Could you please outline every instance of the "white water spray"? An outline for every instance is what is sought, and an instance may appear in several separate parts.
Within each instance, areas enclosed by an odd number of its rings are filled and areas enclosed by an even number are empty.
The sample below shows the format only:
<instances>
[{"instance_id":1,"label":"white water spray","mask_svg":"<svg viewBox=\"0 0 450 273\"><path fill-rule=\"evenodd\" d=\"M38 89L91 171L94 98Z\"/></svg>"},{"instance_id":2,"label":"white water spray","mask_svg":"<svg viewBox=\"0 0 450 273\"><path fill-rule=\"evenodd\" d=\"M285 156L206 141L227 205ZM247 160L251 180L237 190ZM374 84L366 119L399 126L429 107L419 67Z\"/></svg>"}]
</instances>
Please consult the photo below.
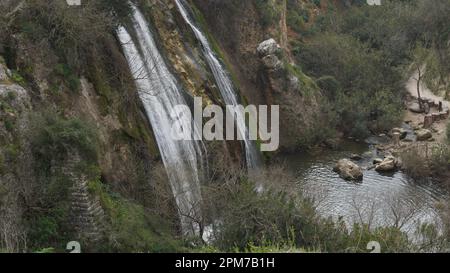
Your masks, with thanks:
<instances>
[{"instance_id":1,"label":"white water spray","mask_svg":"<svg viewBox=\"0 0 450 273\"><path fill-rule=\"evenodd\" d=\"M200 29L195 25L193 20L188 14L184 0L175 0L176 3L180 12L187 23L192 29L195 35L202 45L203 47L204 55L214 76L225 104L235 106L239 105L233 85L230 77L214 53L207 39ZM260 159L254 143L249 140L247 128L245 122L245 113L239 110L236 114L236 121L239 134L243 137L245 144L245 149L247 166L249 170L256 169L260 164Z\"/></svg>"},{"instance_id":2,"label":"white water spray","mask_svg":"<svg viewBox=\"0 0 450 273\"><path fill-rule=\"evenodd\" d=\"M192 141L176 141L171 136L171 125L177 120L183 124L189 125L194 124L192 120L187 117L179 116L170 116L171 109L178 105L187 105L175 78L171 73L157 47L147 22L142 13L132 4L134 30L136 34L137 43L134 42L131 36L124 27L119 27L117 33L135 80L139 95L142 101L154 132L161 156L166 169L177 205L183 231L187 235L197 235L199 228L196 223L201 219L200 204L201 206L200 178L199 167L202 163L204 145L200 142ZM193 130L196 135L198 130Z\"/></svg>"}]
</instances>

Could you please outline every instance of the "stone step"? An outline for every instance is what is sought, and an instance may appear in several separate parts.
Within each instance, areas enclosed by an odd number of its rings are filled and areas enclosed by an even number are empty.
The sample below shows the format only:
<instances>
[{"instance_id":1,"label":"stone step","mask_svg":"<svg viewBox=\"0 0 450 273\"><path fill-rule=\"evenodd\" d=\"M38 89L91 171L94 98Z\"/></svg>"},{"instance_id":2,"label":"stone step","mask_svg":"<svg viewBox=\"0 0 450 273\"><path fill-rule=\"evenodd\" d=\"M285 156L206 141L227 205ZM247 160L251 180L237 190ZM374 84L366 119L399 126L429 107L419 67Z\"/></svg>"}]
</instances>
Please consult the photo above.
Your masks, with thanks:
<instances>
[{"instance_id":1,"label":"stone step","mask_svg":"<svg viewBox=\"0 0 450 273\"><path fill-rule=\"evenodd\" d=\"M78 186L73 186L68 189L72 192L88 192L88 186L86 185L76 185Z\"/></svg>"},{"instance_id":2,"label":"stone step","mask_svg":"<svg viewBox=\"0 0 450 273\"><path fill-rule=\"evenodd\" d=\"M77 208L81 208L87 210L94 208L94 206L89 202L72 202L72 207Z\"/></svg>"},{"instance_id":3,"label":"stone step","mask_svg":"<svg viewBox=\"0 0 450 273\"><path fill-rule=\"evenodd\" d=\"M101 214L103 215L104 214L103 210L101 206L98 206L96 207L92 210L89 212L96 215Z\"/></svg>"},{"instance_id":4,"label":"stone step","mask_svg":"<svg viewBox=\"0 0 450 273\"><path fill-rule=\"evenodd\" d=\"M73 219L75 223L90 224L94 224L96 223L96 219L94 217L86 216L78 216Z\"/></svg>"},{"instance_id":5,"label":"stone step","mask_svg":"<svg viewBox=\"0 0 450 273\"><path fill-rule=\"evenodd\" d=\"M88 198L90 197L88 193L87 192L77 191L72 191L70 195L75 198L84 197Z\"/></svg>"},{"instance_id":6,"label":"stone step","mask_svg":"<svg viewBox=\"0 0 450 273\"><path fill-rule=\"evenodd\" d=\"M77 198L70 201L73 201L70 203L75 204L83 204L87 203L91 204L92 202L91 203L89 198Z\"/></svg>"},{"instance_id":7,"label":"stone step","mask_svg":"<svg viewBox=\"0 0 450 273\"><path fill-rule=\"evenodd\" d=\"M101 230L104 228L104 212L101 206L98 198L92 198L88 191L87 180L81 181L79 177L74 180L78 182L70 188L72 221L75 228L81 237L91 238L93 240L98 240L102 238Z\"/></svg>"}]
</instances>

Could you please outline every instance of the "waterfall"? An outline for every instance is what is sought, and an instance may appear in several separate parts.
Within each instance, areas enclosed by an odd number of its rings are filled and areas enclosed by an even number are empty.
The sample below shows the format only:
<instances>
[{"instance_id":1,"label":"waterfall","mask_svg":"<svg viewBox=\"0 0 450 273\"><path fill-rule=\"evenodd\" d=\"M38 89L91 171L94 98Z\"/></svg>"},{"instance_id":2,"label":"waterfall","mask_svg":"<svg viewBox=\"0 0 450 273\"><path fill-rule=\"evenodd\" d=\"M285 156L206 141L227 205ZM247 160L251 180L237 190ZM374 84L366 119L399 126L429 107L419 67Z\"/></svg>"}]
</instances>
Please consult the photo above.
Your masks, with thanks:
<instances>
[{"instance_id":1,"label":"waterfall","mask_svg":"<svg viewBox=\"0 0 450 273\"><path fill-rule=\"evenodd\" d=\"M133 24L137 42L136 44L130 35L124 27L118 27L117 34L122 45L125 56L135 79L135 83L152 127L163 162L165 166L178 209L182 228L185 235L198 235L199 229L195 222L201 218L200 206L201 202L200 179L201 172L199 168L202 164L204 146L202 142L190 141L178 141L171 138L173 124L177 121L184 128L195 125L192 118L180 115L174 117L170 114L176 105L187 105L177 81L170 71L157 47L147 22L142 14L133 4ZM195 134L199 133L199 128L194 129Z\"/></svg>"},{"instance_id":2,"label":"waterfall","mask_svg":"<svg viewBox=\"0 0 450 273\"><path fill-rule=\"evenodd\" d=\"M193 20L188 14L184 0L175 0L176 3L181 14L186 22L192 29L199 42L202 44L204 55L210 68L226 105L231 105L235 106L238 105L238 101L234 87L230 77L214 53L207 39L200 29L200 28L195 25ZM249 170L257 168L260 160L259 155L253 142L248 137L248 131L245 122L245 113L241 111L237 111L236 116L237 129L244 140L247 166Z\"/></svg>"}]
</instances>

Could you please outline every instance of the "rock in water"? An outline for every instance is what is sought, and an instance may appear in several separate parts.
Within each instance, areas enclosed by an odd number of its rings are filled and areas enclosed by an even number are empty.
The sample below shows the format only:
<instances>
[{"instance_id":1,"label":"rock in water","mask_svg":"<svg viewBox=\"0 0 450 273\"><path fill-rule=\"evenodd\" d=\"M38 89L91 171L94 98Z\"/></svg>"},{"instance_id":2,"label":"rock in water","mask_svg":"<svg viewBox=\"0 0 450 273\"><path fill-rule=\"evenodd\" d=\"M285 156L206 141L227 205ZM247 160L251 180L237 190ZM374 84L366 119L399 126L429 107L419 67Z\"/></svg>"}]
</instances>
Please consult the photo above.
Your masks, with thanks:
<instances>
[{"instance_id":1,"label":"rock in water","mask_svg":"<svg viewBox=\"0 0 450 273\"><path fill-rule=\"evenodd\" d=\"M383 161L384 160L380 158L376 158L373 160L373 164L377 165L378 164L382 163Z\"/></svg>"},{"instance_id":2,"label":"rock in water","mask_svg":"<svg viewBox=\"0 0 450 273\"><path fill-rule=\"evenodd\" d=\"M391 172L396 170L397 168L396 160L394 157L390 156L388 156L380 163L376 166L375 170L379 172Z\"/></svg>"},{"instance_id":3,"label":"rock in water","mask_svg":"<svg viewBox=\"0 0 450 273\"><path fill-rule=\"evenodd\" d=\"M336 165L333 170L339 174L341 178L351 181L361 181L363 178L363 173L362 168L348 159L340 159Z\"/></svg>"},{"instance_id":4,"label":"rock in water","mask_svg":"<svg viewBox=\"0 0 450 273\"><path fill-rule=\"evenodd\" d=\"M430 130L426 129L421 129L416 132L418 142L419 141L425 141L431 138L432 138L432 134Z\"/></svg>"},{"instance_id":5,"label":"rock in water","mask_svg":"<svg viewBox=\"0 0 450 273\"><path fill-rule=\"evenodd\" d=\"M351 154L350 157L351 160L359 161L362 160L362 156L361 156L357 154Z\"/></svg>"},{"instance_id":6,"label":"rock in water","mask_svg":"<svg viewBox=\"0 0 450 273\"><path fill-rule=\"evenodd\" d=\"M400 137L398 138L403 139L405 139L406 138L408 133L405 129L401 128L394 128L390 131L389 136L394 137L392 136L396 133L398 133Z\"/></svg>"}]
</instances>

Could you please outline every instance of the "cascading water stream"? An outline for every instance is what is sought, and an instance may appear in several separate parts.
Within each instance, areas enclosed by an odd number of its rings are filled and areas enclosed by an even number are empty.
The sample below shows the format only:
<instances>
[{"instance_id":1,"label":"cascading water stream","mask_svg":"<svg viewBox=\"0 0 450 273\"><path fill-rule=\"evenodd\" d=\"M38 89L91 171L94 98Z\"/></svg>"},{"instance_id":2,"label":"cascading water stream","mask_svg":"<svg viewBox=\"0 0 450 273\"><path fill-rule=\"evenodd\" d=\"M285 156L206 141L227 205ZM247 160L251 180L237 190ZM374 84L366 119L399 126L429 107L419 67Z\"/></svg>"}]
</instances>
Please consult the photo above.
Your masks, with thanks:
<instances>
[{"instance_id":1,"label":"cascading water stream","mask_svg":"<svg viewBox=\"0 0 450 273\"><path fill-rule=\"evenodd\" d=\"M179 10L186 22L192 29L195 35L202 45L205 57L216 81L225 104L235 106L239 104L232 82L228 74L214 53L207 39L200 29L196 25L190 15L188 14L184 0L175 0ZM249 170L256 169L260 164L260 160L259 155L253 142L248 138L248 130L245 123L245 113L241 111L237 111L236 116L237 129L244 140L247 166Z\"/></svg>"},{"instance_id":2,"label":"cascading water stream","mask_svg":"<svg viewBox=\"0 0 450 273\"><path fill-rule=\"evenodd\" d=\"M133 4L133 24L136 35L137 43L134 42L131 36L124 27L118 27L117 34L122 44L124 53L134 77L136 86L150 122L170 181L172 190L177 204L183 231L186 235L196 235L200 231L196 223L201 217L200 207L201 201L199 165L201 169L204 146L202 142L175 140L172 136L172 125L177 121L184 129L196 125L188 116L170 116L172 111L176 105L187 105L180 88L175 78L169 70L157 47L147 22L142 14ZM198 128L194 128L194 134L198 134Z\"/></svg>"}]
</instances>

